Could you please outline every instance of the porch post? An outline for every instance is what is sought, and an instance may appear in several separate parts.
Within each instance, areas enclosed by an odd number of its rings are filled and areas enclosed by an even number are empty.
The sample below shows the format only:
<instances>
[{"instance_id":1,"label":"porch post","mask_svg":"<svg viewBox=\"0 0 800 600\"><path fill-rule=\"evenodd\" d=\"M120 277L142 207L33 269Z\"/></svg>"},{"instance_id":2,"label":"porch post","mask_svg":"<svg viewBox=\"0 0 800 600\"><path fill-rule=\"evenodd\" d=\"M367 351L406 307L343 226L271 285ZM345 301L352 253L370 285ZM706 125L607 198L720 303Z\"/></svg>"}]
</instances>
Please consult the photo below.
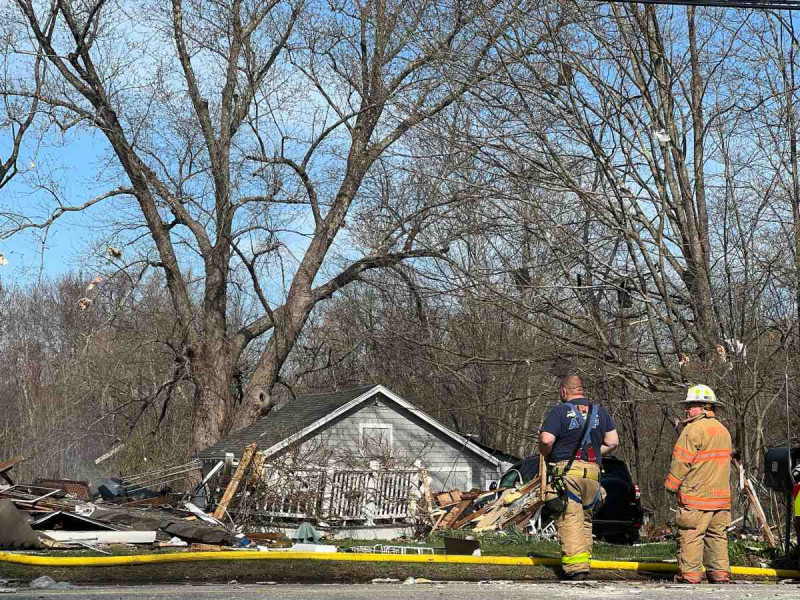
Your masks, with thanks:
<instances>
[{"instance_id":1,"label":"porch post","mask_svg":"<svg viewBox=\"0 0 800 600\"><path fill-rule=\"evenodd\" d=\"M364 510L366 521L366 526L374 526L374 516L376 512L376 494L377 472L380 468L380 462L376 460L371 460L369 464L370 471L367 477Z\"/></svg>"}]
</instances>

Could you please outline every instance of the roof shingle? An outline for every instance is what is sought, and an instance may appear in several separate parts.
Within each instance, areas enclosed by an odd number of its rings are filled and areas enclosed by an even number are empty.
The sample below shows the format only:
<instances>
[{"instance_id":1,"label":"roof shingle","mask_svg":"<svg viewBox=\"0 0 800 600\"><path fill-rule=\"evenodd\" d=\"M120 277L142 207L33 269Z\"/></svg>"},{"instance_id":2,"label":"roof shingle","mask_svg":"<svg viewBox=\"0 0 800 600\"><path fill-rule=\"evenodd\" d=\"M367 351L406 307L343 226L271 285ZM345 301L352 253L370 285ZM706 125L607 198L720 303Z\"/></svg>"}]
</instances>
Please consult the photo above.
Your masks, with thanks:
<instances>
[{"instance_id":1,"label":"roof shingle","mask_svg":"<svg viewBox=\"0 0 800 600\"><path fill-rule=\"evenodd\" d=\"M245 447L255 441L260 449L265 450L324 417L377 386L367 385L341 391L301 396L283 406L277 411L273 410L269 415L242 429L232 433L223 440L203 450L198 454L198 458L205 460L223 460L226 453L232 453L236 456L240 456Z\"/></svg>"}]
</instances>

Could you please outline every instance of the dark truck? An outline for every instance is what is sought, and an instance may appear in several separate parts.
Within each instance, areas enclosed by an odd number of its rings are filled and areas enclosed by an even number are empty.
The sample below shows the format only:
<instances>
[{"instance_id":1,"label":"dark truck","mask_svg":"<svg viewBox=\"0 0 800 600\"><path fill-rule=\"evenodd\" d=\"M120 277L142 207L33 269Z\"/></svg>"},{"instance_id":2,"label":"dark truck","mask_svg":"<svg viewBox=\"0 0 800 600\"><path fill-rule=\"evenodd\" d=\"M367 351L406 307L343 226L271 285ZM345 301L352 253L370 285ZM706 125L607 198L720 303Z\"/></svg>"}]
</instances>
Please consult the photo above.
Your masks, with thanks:
<instances>
[{"instance_id":1,"label":"dark truck","mask_svg":"<svg viewBox=\"0 0 800 600\"><path fill-rule=\"evenodd\" d=\"M640 529L644 521L645 512L641 504L639 487L635 484L624 461L614 456L603 456L603 472L600 483L606 492L606 499L602 507L595 511L593 518L593 532L598 538L615 543L635 543L639 538ZM526 483L538 475L539 459L538 455L523 460L515 464L502 475L497 485L498 489L512 487L519 482Z\"/></svg>"}]
</instances>

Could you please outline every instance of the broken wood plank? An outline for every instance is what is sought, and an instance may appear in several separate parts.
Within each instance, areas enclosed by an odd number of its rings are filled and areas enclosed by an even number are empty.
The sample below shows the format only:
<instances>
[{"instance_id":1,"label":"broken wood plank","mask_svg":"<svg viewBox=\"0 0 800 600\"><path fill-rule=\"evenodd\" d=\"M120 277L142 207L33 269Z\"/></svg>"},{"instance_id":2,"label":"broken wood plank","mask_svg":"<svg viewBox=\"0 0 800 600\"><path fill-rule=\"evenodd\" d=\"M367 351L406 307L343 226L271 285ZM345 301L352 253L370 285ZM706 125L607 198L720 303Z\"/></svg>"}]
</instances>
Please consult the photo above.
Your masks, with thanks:
<instances>
[{"instance_id":1,"label":"broken wood plank","mask_svg":"<svg viewBox=\"0 0 800 600\"><path fill-rule=\"evenodd\" d=\"M485 506L479 510L466 516L456 521L451 527L451 529L459 529L463 527L470 522L474 521L478 519L487 513L492 507L492 503L490 503Z\"/></svg>"},{"instance_id":2,"label":"broken wood plank","mask_svg":"<svg viewBox=\"0 0 800 600\"><path fill-rule=\"evenodd\" d=\"M521 507L515 510L506 512L506 513L500 521L499 526L500 529L505 529L512 526L522 524L534 516L536 512L544 503L539 499L537 494L537 497L530 500Z\"/></svg>"},{"instance_id":3,"label":"broken wood plank","mask_svg":"<svg viewBox=\"0 0 800 600\"><path fill-rule=\"evenodd\" d=\"M188 549L193 552L200 551L198 552L213 551L222 551L223 547L219 545L215 545L198 543L192 543Z\"/></svg>"},{"instance_id":4,"label":"broken wood plank","mask_svg":"<svg viewBox=\"0 0 800 600\"><path fill-rule=\"evenodd\" d=\"M496 526L496 523L505 511L507 509L501 504L494 504L491 508L476 524L473 531L477 532L493 530Z\"/></svg>"},{"instance_id":5,"label":"broken wood plank","mask_svg":"<svg viewBox=\"0 0 800 600\"><path fill-rule=\"evenodd\" d=\"M539 474L540 481L544 484L539 486L539 498L542 503L544 503L547 484L547 477L546 464L544 455L540 451L539 458Z\"/></svg>"},{"instance_id":6,"label":"broken wood plank","mask_svg":"<svg viewBox=\"0 0 800 600\"><path fill-rule=\"evenodd\" d=\"M519 512L531 499L529 496L532 492L538 492L539 482L538 476L518 489L512 488L507 489L492 505L492 510L488 511L475 526L474 531L478 532L492 530L496 528L503 522L510 521L513 517L518 516ZM513 495L518 495L513 501L508 502L508 498Z\"/></svg>"},{"instance_id":7,"label":"broken wood plank","mask_svg":"<svg viewBox=\"0 0 800 600\"><path fill-rule=\"evenodd\" d=\"M776 540L767 521L763 508L758 498L755 490L752 484L750 477L744 474L744 467L736 459L732 459L732 463L736 469L740 472L740 478L744 478L744 490L750 502L759 521L764 534L770 547L776 548L778 545Z\"/></svg>"},{"instance_id":8,"label":"broken wood plank","mask_svg":"<svg viewBox=\"0 0 800 600\"><path fill-rule=\"evenodd\" d=\"M440 529L450 529L452 526L471 504L471 500L462 500L450 511L448 513L440 524Z\"/></svg>"},{"instance_id":9,"label":"broken wood plank","mask_svg":"<svg viewBox=\"0 0 800 600\"><path fill-rule=\"evenodd\" d=\"M8 473L18 464L24 460L21 458L14 458L0 463L0 476L11 486L15 485L13 481Z\"/></svg>"},{"instance_id":10,"label":"broken wood plank","mask_svg":"<svg viewBox=\"0 0 800 600\"><path fill-rule=\"evenodd\" d=\"M239 484L243 477L257 449L257 444L253 441L244 451L238 466L224 494L213 515L214 518L220 520L224 515L228 505L237 491Z\"/></svg>"},{"instance_id":11,"label":"broken wood plank","mask_svg":"<svg viewBox=\"0 0 800 600\"><path fill-rule=\"evenodd\" d=\"M253 486L258 484L262 478L264 465L266 457L263 453L257 453L254 457L250 475L248 478L248 485Z\"/></svg>"},{"instance_id":12,"label":"broken wood plank","mask_svg":"<svg viewBox=\"0 0 800 600\"><path fill-rule=\"evenodd\" d=\"M444 511L438 518L434 524L432 528L430 533L434 533L439 527L442 522L450 511Z\"/></svg>"},{"instance_id":13,"label":"broken wood plank","mask_svg":"<svg viewBox=\"0 0 800 600\"><path fill-rule=\"evenodd\" d=\"M461 501L462 497L460 490L452 490L448 492L440 492L435 495L436 503L441 507L448 505L452 505L456 504Z\"/></svg>"}]
</instances>

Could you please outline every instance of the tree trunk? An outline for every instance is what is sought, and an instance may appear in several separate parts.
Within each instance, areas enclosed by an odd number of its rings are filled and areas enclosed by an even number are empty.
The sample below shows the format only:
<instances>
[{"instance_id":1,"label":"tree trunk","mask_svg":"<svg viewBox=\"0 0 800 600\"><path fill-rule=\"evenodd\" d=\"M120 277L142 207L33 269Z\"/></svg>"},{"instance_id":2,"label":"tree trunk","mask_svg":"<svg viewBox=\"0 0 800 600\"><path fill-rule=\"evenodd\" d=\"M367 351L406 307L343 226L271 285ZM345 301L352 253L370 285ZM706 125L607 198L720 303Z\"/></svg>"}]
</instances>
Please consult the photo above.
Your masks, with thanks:
<instances>
[{"instance_id":1,"label":"tree trunk","mask_svg":"<svg viewBox=\"0 0 800 600\"><path fill-rule=\"evenodd\" d=\"M236 409L236 397L232 392L232 384L235 380L236 366L236 358L229 343L225 340L198 343L191 362L195 388L192 416L192 440L191 455L196 456L199 452L223 439L230 431Z\"/></svg>"},{"instance_id":2,"label":"tree trunk","mask_svg":"<svg viewBox=\"0 0 800 600\"><path fill-rule=\"evenodd\" d=\"M274 387L279 379L280 371L294 346L314 306L311 302L296 302L294 306L289 306L293 299L290 295L283 311L277 319L276 325L264 353L250 379L242 406L239 407L234 416L232 429L237 430L250 424L258 418L267 414L275 404L272 395Z\"/></svg>"}]
</instances>

